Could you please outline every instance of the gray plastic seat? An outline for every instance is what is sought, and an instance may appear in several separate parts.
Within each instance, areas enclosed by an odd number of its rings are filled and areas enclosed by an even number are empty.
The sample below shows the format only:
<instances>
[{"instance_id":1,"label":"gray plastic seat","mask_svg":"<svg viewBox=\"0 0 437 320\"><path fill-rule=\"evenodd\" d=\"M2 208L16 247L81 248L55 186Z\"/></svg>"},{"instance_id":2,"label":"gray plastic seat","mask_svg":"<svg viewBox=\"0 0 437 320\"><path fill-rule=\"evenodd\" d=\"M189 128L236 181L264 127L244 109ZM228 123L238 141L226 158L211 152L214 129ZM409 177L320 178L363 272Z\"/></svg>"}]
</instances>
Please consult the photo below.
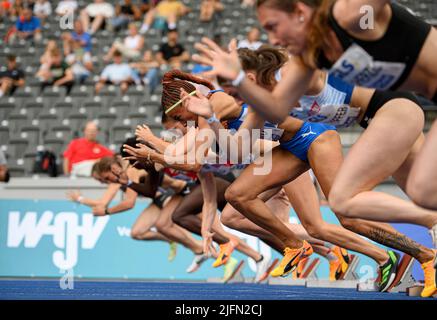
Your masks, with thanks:
<instances>
[{"instance_id":1,"label":"gray plastic seat","mask_svg":"<svg viewBox=\"0 0 437 320\"><path fill-rule=\"evenodd\" d=\"M66 141L63 140L65 139L51 138L46 138L44 141L44 145L45 149L51 151L58 157L64 150L64 144L69 143Z\"/></svg>"},{"instance_id":2,"label":"gray plastic seat","mask_svg":"<svg viewBox=\"0 0 437 320\"><path fill-rule=\"evenodd\" d=\"M25 114L10 114L8 118L8 124L11 133L15 134L21 131L21 128L25 126L30 125L30 121L27 115Z\"/></svg>"},{"instance_id":3,"label":"gray plastic seat","mask_svg":"<svg viewBox=\"0 0 437 320\"><path fill-rule=\"evenodd\" d=\"M3 102L1 103L0 104L0 121L6 119L12 112L15 108L15 104L13 103L7 102Z\"/></svg>"},{"instance_id":4,"label":"gray plastic seat","mask_svg":"<svg viewBox=\"0 0 437 320\"><path fill-rule=\"evenodd\" d=\"M8 144L8 152L12 158L17 159L22 159L24 155L29 144L27 140L22 138L17 138L15 139L11 139Z\"/></svg>"},{"instance_id":5,"label":"gray plastic seat","mask_svg":"<svg viewBox=\"0 0 437 320\"><path fill-rule=\"evenodd\" d=\"M27 140L30 145L36 145L40 144L41 134L39 126L25 126L21 128L20 137Z\"/></svg>"}]
</instances>

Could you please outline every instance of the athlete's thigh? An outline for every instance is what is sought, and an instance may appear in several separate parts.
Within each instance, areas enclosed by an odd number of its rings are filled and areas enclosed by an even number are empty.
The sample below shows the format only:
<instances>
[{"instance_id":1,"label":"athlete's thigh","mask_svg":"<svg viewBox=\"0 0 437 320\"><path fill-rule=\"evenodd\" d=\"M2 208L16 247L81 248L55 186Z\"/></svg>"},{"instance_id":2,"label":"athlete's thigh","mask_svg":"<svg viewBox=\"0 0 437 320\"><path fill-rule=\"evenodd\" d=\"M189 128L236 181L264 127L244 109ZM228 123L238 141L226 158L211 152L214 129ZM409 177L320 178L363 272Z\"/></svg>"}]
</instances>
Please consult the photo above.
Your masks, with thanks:
<instances>
[{"instance_id":1,"label":"athlete's thigh","mask_svg":"<svg viewBox=\"0 0 437 320\"><path fill-rule=\"evenodd\" d=\"M182 200L183 197L182 197L178 195L175 195L171 197L171 198L161 210L161 213L158 219L161 223L165 223L172 224L171 216Z\"/></svg>"},{"instance_id":2,"label":"athlete's thigh","mask_svg":"<svg viewBox=\"0 0 437 320\"><path fill-rule=\"evenodd\" d=\"M136 220L133 226L132 225L132 229L140 229L144 231L148 230L155 225L160 215L161 211L161 209L154 204L152 202L152 204L143 210Z\"/></svg>"},{"instance_id":3,"label":"athlete's thigh","mask_svg":"<svg viewBox=\"0 0 437 320\"><path fill-rule=\"evenodd\" d=\"M329 130L320 135L311 145L308 154L309 162L326 198L328 197L336 176L343 162L342 146L338 132L333 130Z\"/></svg>"},{"instance_id":4,"label":"athlete's thigh","mask_svg":"<svg viewBox=\"0 0 437 320\"><path fill-rule=\"evenodd\" d=\"M333 188L336 192L340 192L345 196L353 196L361 192L373 189L376 185L396 172L396 170L400 167L407 157L412 147L420 134L419 126L414 118L417 114L411 114L411 124L400 114L394 109L402 107L402 103L405 99L395 99L386 104L389 105L378 111L376 116L372 121L350 150L338 172L334 182ZM400 120L405 120L403 124Z\"/></svg>"},{"instance_id":5,"label":"athlete's thigh","mask_svg":"<svg viewBox=\"0 0 437 320\"><path fill-rule=\"evenodd\" d=\"M192 188L190 193L183 198L177 207L174 211L173 215L179 217L190 215L196 215L202 211L203 201L203 196L200 183Z\"/></svg>"},{"instance_id":6,"label":"athlete's thigh","mask_svg":"<svg viewBox=\"0 0 437 320\"><path fill-rule=\"evenodd\" d=\"M425 139L423 132L416 141L412 148L411 148L410 152L405 160L395 173L394 172L393 177L396 181L399 187L404 191L406 191L407 182L416 159L418 156L424 145ZM437 153L437 145L435 150L434 148L434 153Z\"/></svg>"},{"instance_id":7,"label":"athlete's thigh","mask_svg":"<svg viewBox=\"0 0 437 320\"><path fill-rule=\"evenodd\" d=\"M256 197L265 191L282 186L298 177L304 172L308 170L308 165L286 150L276 146L272 151L272 167L265 173L259 175L259 169L263 165L253 164L249 165L241 174L239 178L233 183L232 187L244 191L247 196Z\"/></svg>"}]
</instances>

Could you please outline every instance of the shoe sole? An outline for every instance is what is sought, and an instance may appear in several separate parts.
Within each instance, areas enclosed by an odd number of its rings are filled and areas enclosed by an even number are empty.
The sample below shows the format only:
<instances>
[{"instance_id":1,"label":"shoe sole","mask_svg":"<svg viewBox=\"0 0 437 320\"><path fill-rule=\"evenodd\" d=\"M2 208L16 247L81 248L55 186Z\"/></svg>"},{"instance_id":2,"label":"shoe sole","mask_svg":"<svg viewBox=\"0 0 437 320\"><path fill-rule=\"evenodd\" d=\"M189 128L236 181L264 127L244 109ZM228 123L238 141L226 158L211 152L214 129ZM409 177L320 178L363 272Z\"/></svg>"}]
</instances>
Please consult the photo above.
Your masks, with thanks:
<instances>
[{"instance_id":1,"label":"shoe sole","mask_svg":"<svg viewBox=\"0 0 437 320\"><path fill-rule=\"evenodd\" d=\"M244 265L244 261L242 259L235 269L229 278L225 280L224 281L225 284L232 280L236 275L241 270Z\"/></svg>"},{"instance_id":2,"label":"shoe sole","mask_svg":"<svg viewBox=\"0 0 437 320\"><path fill-rule=\"evenodd\" d=\"M264 281L270 276L270 272L272 271L279 261L280 260L276 258L269 267L266 271L260 278L260 279L254 282L259 283L260 283Z\"/></svg>"}]
</instances>

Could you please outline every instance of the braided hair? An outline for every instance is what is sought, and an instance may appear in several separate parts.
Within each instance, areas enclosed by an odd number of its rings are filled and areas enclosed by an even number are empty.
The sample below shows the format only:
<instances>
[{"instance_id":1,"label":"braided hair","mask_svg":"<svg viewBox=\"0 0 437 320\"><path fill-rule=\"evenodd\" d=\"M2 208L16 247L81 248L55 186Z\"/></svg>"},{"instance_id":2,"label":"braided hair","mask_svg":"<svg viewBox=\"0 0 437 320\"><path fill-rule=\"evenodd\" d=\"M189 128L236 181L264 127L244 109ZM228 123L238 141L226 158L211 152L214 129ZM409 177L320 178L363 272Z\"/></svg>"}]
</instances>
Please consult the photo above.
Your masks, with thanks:
<instances>
[{"instance_id":1,"label":"braided hair","mask_svg":"<svg viewBox=\"0 0 437 320\"><path fill-rule=\"evenodd\" d=\"M190 93L196 90L195 86L192 83L203 85L207 87L211 90L215 89L212 83L206 80L187 73L183 72L179 70L173 70L164 74L162 82L163 90L161 102L162 107L164 112L175 104L180 100L180 89L183 88L186 92Z\"/></svg>"}]
</instances>

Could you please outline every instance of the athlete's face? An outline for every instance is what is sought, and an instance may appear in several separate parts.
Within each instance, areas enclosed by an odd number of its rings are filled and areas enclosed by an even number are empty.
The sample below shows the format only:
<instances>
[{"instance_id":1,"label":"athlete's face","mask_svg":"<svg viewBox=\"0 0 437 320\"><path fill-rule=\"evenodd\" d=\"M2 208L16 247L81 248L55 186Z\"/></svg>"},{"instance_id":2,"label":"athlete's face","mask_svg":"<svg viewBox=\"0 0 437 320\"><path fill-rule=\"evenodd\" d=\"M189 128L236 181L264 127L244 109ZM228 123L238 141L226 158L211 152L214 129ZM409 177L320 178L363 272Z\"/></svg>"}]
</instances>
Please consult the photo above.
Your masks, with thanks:
<instances>
[{"instance_id":1,"label":"athlete's face","mask_svg":"<svg viewBox=\"0 0 437 320\"><path fill-rule=\"evenodd\" d=\"M172 111L169 115L172 119L176 121L181 123L182 126L186 127L188 124L188 122L194 122L197 127L198 117L197 115L193 113L188 111L184 105L184 103L181 104L183 105L181 105Z\"/></svg>"},{"instance_id":2,"label":"athlete's face","mask_svg":"<svg viewBox=\"0 0 437 320\"><path fill-rule=\"evenodd\" d=\"M257 11L259 22L268 34L269 40L272 45L284 47L293 55L299 55L303 53L306 45L307 34L309 29L309 23L312 13L312 9L300 3L298 3L293 11L287 12L278 9L270 8L265 5L260 6Z\"/></svg>"},{"instance_id":3,"label":"athlete's face","mask_svg":"<svg viewBox=\"0 0 437 320\"><path fill-rule=\"evenodd\" d=\"M100 175L103 182L108 184L109 183L118 183L118 177L111 172L113 171L104 171L106 172L102 172Z\"/></svg>"}]
</instances>

